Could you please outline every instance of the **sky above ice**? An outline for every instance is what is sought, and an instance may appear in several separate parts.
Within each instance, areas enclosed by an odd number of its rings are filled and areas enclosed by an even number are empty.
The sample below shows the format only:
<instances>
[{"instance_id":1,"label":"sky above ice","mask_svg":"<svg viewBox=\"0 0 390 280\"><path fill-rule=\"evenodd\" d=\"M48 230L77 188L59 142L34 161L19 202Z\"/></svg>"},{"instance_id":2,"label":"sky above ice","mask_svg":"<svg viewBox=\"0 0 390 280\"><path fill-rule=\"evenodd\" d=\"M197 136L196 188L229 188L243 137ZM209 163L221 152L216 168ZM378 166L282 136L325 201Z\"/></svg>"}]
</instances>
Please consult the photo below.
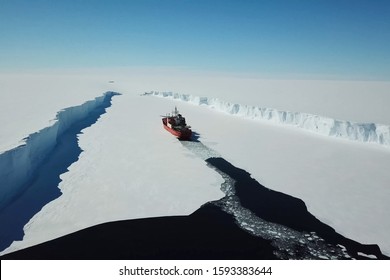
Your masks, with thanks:
<instances>
[{"instance_id":1,"label":"sky above ice","mask_svg":"<svg viewBox=\"0 0 390 280\"><path fill-rule=\"evenodd\" d=\"M242 73L254 73L269 77L304 77L348 79L369 79L390 80L390 0L236 0L163 0L63 0L0 0L0 70L12 69L91 68L118 67L154 67Z\"/></svg>"}]
</instances>

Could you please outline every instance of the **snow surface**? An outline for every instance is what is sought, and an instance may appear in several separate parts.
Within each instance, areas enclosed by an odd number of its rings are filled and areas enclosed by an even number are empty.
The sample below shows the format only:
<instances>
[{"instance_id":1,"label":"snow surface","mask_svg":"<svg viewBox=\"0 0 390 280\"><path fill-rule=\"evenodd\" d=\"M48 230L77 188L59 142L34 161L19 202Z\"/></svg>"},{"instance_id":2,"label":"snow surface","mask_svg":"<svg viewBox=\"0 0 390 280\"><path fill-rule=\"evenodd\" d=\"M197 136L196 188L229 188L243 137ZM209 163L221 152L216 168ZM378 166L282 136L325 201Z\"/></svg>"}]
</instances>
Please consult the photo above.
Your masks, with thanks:
<instances>
[{"instance_id":1,"label":"snow surface","mask_svg":"<svg viewBox=\"0 0 390 280\"><path fill-rule=\"evenodd\" d=\"M2 253L10 252L60 236L91 225L114 220L171 215L189 214L206 202L222 197L221 185L223 178L208 167L202 159L188 150L162 128L160 114L169 113L176 104L203 143L238 167L245 169L258 181L269 188L301 198L306 204L310 212L345 236L362 243L377 243L385 254L390 255L389 187L390 175L387 168L390 164L390 150L385 147L319 135L291 126L242 118L178 100L156 98L140 95L151 90L170 91L223 100L228 102L283 111L299 112L354 122L390 125L390 117L386 106L390 100L390 83L380 82L304 81L267 81L254 77L190 74L171 70L151 71L142 69L125 71L57 73L23 74L0 74L0 95L2 99L0 114L2 129L0 133L0 154L23 144L24 137L51 125L55 116L61 109L82 104L110 90L123 93L112 100L112 105L96 124L86 129L79 136L79 144L82 150L79 160L70 166L69 171L61 176L62 181L59 186L63 194L36 214L25 227L24 239L14 243Z\"/></svg>"}]
</instances>

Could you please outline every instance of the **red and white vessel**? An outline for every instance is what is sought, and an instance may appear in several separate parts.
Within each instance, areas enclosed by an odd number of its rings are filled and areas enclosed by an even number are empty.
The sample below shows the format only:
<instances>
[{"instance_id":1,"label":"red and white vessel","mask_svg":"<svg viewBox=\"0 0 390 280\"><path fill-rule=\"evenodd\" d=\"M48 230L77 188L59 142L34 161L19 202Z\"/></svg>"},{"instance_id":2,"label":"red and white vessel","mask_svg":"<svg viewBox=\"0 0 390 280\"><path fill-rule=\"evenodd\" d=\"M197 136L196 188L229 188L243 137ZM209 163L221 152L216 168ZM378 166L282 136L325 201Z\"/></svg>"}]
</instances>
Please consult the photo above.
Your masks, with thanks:
<instances>
[{"instance_id":1,"label":"red and white vessel","mask_svg":"<svg viewBox=\"0 0 390 280\"><path fill-rule=\"evenodd\" d=\"M175 110L172 113L172 115L163 116L162 120L164 128L172 134L176 136L179 140L190 140L192 135L192 131L188 125L186 123L185 119L179 112L175 106Z\"/></svg>"}]
</instances>

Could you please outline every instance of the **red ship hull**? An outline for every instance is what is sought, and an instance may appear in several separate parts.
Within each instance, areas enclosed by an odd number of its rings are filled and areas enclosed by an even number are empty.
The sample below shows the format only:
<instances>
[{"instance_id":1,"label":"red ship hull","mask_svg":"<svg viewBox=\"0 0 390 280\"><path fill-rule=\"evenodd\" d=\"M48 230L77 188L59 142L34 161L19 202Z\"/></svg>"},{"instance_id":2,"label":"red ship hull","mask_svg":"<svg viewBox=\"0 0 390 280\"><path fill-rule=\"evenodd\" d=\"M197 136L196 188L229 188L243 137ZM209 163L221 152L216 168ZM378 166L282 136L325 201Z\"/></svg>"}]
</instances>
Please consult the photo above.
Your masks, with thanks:
<instances>
[{"instance_id":1,"label":"red ship hull","mask_svg":"<svg viewBox=\"0 0 390 280\"><path fill-rule=\"evenodd\" d=\"M190 140L192 135L192 133L191 129L187 128L177 129L172 128L167 125L167 118L163 118L162 120L164 128L179 139L180 140Z\"/></svg>"}]
</instances>

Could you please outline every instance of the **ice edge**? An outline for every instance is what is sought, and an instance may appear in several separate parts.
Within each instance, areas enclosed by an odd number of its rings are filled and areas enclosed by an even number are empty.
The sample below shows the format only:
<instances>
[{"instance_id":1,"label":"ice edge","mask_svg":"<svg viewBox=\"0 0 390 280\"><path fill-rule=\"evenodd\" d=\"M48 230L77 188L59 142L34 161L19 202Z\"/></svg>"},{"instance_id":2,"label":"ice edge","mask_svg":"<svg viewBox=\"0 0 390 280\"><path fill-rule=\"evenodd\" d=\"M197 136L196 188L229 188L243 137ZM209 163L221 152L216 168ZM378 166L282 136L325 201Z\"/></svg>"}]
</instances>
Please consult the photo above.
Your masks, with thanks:
<instances>
[{"instance_id":1,"label":"ice edge","mask_svg":"<svg viewBox=\"0 0 390 280\"><path fill-rule=\"evenodd\" d=\"M234 103L227 102L216 98L203 97L186 94L175 93L171 92L162 92L152 91L144 94L158 97L169 98L197 105L201 105L209 107L218 111L245 118L257 120L268 121L278 124L289 125L322 135L340 138L355 141L367 143L374 143L389 148L390 146L390 126L381 124L371 123L360 123L343 120L338 120L327 117L306 113L299 112L283 111L271 108L265 108Z\"/></svg>"},{"instance_id":2,"label":"ice edge","mask_svg":"<svg viewBox=\"0 0 390 280\"><path fill-rule=\"evenodd\" d=\"M70 126L84 118L91 112L103 104L113 96L119 94L114 92L106 92L101 96L77 106L69 107L57 112L56 117L52 125L44 128L36 132L31 134L23 140L23 144L17 147L0 154L0 209L6 206L25 186L30 180L41 164L56 145L59 138Z\"/></svg>"}]
</instances>

